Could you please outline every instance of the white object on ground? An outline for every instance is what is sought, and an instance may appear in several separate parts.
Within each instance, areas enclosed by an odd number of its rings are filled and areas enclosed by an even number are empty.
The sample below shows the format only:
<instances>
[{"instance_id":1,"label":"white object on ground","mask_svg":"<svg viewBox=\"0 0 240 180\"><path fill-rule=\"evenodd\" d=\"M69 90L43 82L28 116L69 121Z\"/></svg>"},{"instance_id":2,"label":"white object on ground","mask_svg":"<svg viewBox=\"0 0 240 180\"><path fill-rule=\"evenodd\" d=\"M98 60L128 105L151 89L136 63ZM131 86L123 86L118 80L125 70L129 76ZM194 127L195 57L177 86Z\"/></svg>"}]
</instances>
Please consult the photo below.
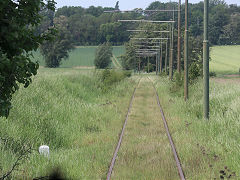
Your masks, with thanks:
<instances>
[{"instance_id":1,"label":"white object on ground","mask_svg":"<svg viewBox=\"0 0 240 180\"><path fill-rule=\"evenodd\" d=\"M49 146L45 145L43 145L39 147L39 152L40 154L46 156L44 157L49 157L50 152L49 151Z\"/></svg>"}]
</instances>

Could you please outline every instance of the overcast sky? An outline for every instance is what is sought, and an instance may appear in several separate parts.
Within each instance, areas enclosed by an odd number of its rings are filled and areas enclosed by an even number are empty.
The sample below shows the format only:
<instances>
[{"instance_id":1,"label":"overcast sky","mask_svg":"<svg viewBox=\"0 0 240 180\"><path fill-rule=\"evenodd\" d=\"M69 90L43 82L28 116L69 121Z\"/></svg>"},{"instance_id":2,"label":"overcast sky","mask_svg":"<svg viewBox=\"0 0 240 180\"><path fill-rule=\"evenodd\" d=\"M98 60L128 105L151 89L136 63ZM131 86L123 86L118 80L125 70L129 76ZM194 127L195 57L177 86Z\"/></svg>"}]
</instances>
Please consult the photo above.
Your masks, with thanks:
<instances>
[{"instance_id":1,"label":"overcast sky","mask_svg":"<svg viewBox=\"0 0 240 180\"><path fill-rule=\"evenodd\" d=\"M56 0L57 4L57 8L64 6L77 6L88 7L92 5L96 6L109 7L114 7L117 1L118 0ZM152 2L154 2L154 0L119 0L119 5L121 10L130 10L136 8L144 8L144 9ZM224 1L228 4L236 4L240 5L240 0L226 0ZM200 0L189 0L189 3L195 3L200 2ZM163 0L160 2L169 2L169 0ZM171 0L177 2L179 1L177 0ZM186 1L184 0L182 0L182 3Z\"/></svg>"}]
</instances>

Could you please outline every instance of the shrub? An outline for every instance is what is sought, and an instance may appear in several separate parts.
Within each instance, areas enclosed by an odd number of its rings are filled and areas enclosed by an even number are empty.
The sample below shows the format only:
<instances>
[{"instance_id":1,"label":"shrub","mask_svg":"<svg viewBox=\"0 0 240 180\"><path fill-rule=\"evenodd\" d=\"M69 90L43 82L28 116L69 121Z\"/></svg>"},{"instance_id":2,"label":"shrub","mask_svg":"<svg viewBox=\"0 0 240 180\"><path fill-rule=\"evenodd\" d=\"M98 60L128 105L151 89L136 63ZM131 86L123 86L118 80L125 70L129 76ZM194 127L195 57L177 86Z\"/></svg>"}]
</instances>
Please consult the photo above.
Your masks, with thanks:
<instances>
[{"instance_id":1,"label":"shrub","mask_svg":"<svg viewBox=\"0 0 240 180\"><path fill-rule=\"evenodd\" d=\"M132 71L124 71L124 75L127 77L131 77L132 73Z\"/></svg>"},{"instance_id":2,"label":"shrub","mask_svg":"<svg viewBox=\"0 0 240 180\"><path fill-rule=\"evenodd\" d=\"M198 77L202 76L203 68L202 63L197 62L193 62L193 64L192 62L189 68L189 82L190 84L194 83L194 82Z\"/></svg>"},{"instance_id":3,"label":"shrub","mask_svg":"<svg viewBox=\"0 0 240 180\"><path fill-rule=\"evenodd\" d=\"M210 72L209 75L211 77L216 77L216 73L214 72Z\"/></svg>"},{"instance_id":4,"label":"shrub","mask_svg":"<svg viewBox=\"0 0 240 180\"><path fill-rule=\"evenodd\" d=\"M111 47L110 43L103 43L102 45L98 46L95 56L95 58L94 63L97 69L103 69L108 67L111 61L112 53L112 45Z\"/></svg>"},{"instance_id":5,"label":"shrub","mask_svg":"<svg viewBox=\"0 0 240 180\"><path fill-rule=\"evenodd\" d=\"M103 91L107 91L108 90L115 84L121 81L127 77L130 77L131 76L131 72L129 71L118 71L106 69L105 70L101 72L99 76L100 80L100 87Z\"/></svg>"},{"instance_id":6,"label":"shrub","mask_svg":"<svg viewBox=\"0 0 240 180\"><path fill-rule=\"evenodd\" d=\"M184 81L184 75L180 73L176 72L174 75L173 79L172 84L170 87L170 92L173 93L179 92L179 91L183 89Z\"/></svg>"}]
</instances>

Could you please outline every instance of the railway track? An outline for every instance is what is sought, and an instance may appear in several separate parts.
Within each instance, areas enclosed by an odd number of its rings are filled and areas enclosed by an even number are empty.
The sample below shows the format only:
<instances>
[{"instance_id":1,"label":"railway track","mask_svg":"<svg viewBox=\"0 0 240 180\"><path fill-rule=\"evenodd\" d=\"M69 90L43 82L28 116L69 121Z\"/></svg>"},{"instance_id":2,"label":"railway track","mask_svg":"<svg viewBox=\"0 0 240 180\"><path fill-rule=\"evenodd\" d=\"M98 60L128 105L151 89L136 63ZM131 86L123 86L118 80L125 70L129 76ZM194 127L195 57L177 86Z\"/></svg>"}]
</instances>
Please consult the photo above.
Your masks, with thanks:
<instances>
[{"instance_id":1,"label":"railway track","mask_svg":"<svg viewBox=\"0 0 240 180\"><path fill-rule=\"evenodd\" d=\"M149 77L147 77L151 83L155 91L156 98L157 102L162 118L166 132L168 138L173 154L176 164L178 172L179 177L181 180L185 180L184 172L183 172L179 158L173 141L169 130L165 116L162 108L160 102L158 94L153 82ZM135 88L131 98L127 114L123 126L116 149L115 149L112 160L109 167L107 175L107 180L110 180L114 167L119 150L123 139L124 133L127 124L128 118L129 120L129 115L131 111L133 102L135 97L136 91L139 86L141 79L140 79L136 87Z\"/></svg>"}]
</instances>

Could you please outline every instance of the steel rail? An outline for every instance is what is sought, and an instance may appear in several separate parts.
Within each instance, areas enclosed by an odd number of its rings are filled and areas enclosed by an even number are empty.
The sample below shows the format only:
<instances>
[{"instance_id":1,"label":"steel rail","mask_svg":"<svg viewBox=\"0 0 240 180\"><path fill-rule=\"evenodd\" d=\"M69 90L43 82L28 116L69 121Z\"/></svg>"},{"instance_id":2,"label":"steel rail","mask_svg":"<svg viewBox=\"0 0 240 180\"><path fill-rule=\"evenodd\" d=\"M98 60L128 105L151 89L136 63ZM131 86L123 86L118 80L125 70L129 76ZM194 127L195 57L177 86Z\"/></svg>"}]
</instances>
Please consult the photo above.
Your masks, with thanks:
<instances>
[{"instance_id":1,"label":"steel rail","mask_svg":"<svg viewBox=\"0 0 240 180\"><path fill-rule=\"evenodd\" d=\"M166 119L161 105L160 102L159 96L156 88L154 85L153 81L148 77L148 78L152 83L153 87L154 87L157 99L157 102L160 109L161 114L164 124L168 138L172 149L173 153L176 163L178 171L178 173L180 177L181 180L185 180L184 172L183 172L180 160L179 159L175 146L170 133Z\"/></svg>"},{"instance_id":2,"label":"steel rail","mask_svg":"<svg viewBox=\"0 0 240 180\"><path fill-rule=\"evenodd\" d=\"M114 167L118 152L120 148L122 141L125 129L129 115L130 114L133 102L136 92L136 90L140 83L141 79L140 79L138 83L133 92L133 94L131 98L128 110L125 121L123 125L123 127L121 133L119 137L119 140L114 153L109 169L107 175L107 180L110 180L111 179L111 175Z\"/></svg>"}]
</instances>

